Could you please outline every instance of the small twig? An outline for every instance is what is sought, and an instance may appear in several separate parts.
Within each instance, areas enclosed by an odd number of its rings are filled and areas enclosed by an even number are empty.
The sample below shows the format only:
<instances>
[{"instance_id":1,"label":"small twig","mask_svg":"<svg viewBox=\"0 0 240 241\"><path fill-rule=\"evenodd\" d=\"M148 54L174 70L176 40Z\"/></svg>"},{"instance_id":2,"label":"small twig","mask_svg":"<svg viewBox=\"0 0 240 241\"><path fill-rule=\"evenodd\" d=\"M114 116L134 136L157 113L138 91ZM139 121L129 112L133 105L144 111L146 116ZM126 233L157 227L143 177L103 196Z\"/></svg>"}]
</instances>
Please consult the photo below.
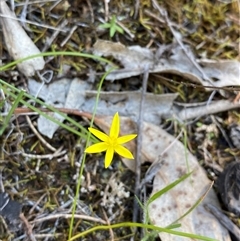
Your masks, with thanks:
<instances>
[{"instance_id":1,"label":"small twig","mask_svg":"<svg viewBox=\"0 0 240 241\"><path fill-rule=\"evenodd\" d=\"M34 210L38 205L47 194L45 192L36 202L30 210L29 210L28 214L31 215L34 211Z\"/></svg>"},{"instance_id":2,"label":"small twig","mask_svg":"<svg viewBox=\"0 0 240 241\"><path fill-rule=\"evenodd\" d=\"M27 29L29 31L30 30L27 26L25 21L26 19L27 14L27 10L29 2L29 0L26 0L23 6L23 7L20 18L21 20L21 22L25 29Z\"/></svg>"},{"instance_id":3,"label":"small twig","mask_svg":"<svg viewBox=\"0 0 240 241\"><path fill-rule=\"evenodd\" d=\"M208 105L204 106L195 107L191 108L185 108L181 110L177 111L175 111L176 115L176 117L182 121L184 121L207 115L221 112L229 110L236 108L240 108L240 103L236 103L236 104L229 100L221 100L219 101L215 101Z\"/></svg>"},{"instance_id":4,"label":"small twig","mask_svg":"<svg viewBox=\"0 0 240 241\"><path fill-rule=\"evenodd\" d=\"M145 100L145 98L147 87L149 72L149 66L146 66L144 70L143 80L142 91L140 106L139 112L138 127L137 149L136 154L136 159L135 174L136 172L135 179L135 194L138 198L139 197L140 189L139 191L140 186L141 170L141 155L142 139L143 133L142 135L143 123L143 111ZM138 218L139 205L136 199L134 199L133 219L133 222L137 222Z\"/></svg>"},{"instance_id":5,"label":"small twig","mask_svg":"<svg viewBox=\"0 0 240 241\"><path fill-rule=\"evenodd\" d=\"M89 119L93 118L91 113L81 111L76 109L60 108L55 107L55 109L63 113L68 114L74 115L77 116L85 117ZM21 108L16 108L14 112L15 115L38 115L40 114L36 112L30 109L31 108L19 107ZM55 112L47 108L39 108L40 111L48 113Z\"/></svg>"},{"instance_id":6,"label":"small twig","mask_svg":"<svg viewBox=\"0 0 240 241\"><path fill-rule=\"evenodd\" d=\"M27 219L25 217L23 213L22 212L19 216L21 220L22 220L25 225L27 230L27 234L30 240L32 241L36 241L36 239L32 232L32 227L29 223Z\"/></svg>"},{"instance_id":7,"label":"small twig","mask_svg":"<svg viewBox=\"0 0 240 241\"><path fill-rule=\"evenodd\" d=\"M56 157L58 157L64 155L67 151L65 150L60 152L60 150L63 148L59 148L56 152L52 154L40 155L31 154L23 153L22 151L21 155L28 158L37 159L48 159L50 160Z\"/></svg>"},{"instance_id":8,"label":"small twig","mask_svg":"<svg viewBox=\"0 0 240 241\"><path fill-rule=\"evenodd\" d=\"M50 26L51 25L39 24L39 23L27 20L24 20L24 22L30 24L40 27L54 30L60 31L65 33L67 31L62 29L61 29ZM9 16L9 15L0 14L0 17L5 18L12 19L18 21L22 22L21 21L21 19Z\"/></svg>"},{"instance_id":9,"label":"small twig","mask_svg":"<svg viewBox=\"0 0 240 241\"><path fill-rule=\"evenodd\" d=\"M55 0L55 3L49 8L49 12L51 12L57 5L61 3L62 0Z\"/></svg>"},{"instance_id":10,"label":"small twig","mask_svg":"<svg viewBox=\"0 0 240 241\"><path fill-rule=\"evenodd\" d=\"M117 21L117 23L130 37L130 38L134 39L135 37L135 35L131 33L129 29L123 24L121 22Z\"/></svg>"},{"instance_id":11,"label":"small twig","mask_svg":"<svg viewBox=\"0 0 240 241\"><path fill-rule=\"evenodd\" d=\"M240 229L225 215L216 207L209 203L207 204L205 204L205 208L209 211L218 219L220 223L228 229L237 239L237 241L240 236Z\"/></svg>"},{"instance_id":12,"label":"small twig","mask_svg":"<svg viewBox=\"0 0 240 241\"><path fill-rule=\"evenodd\" d=\"M94 14L91 2L90 0L86 0L90 11L91 21L91 23L94 23Z\"/></svg>"},{"instance_id":13,"label":"small twig","mask_svg":"<svg viewBox=\"0 0 240 241\"><path fill-rule=\"evenodd\" d=\"M66 37L61 43L60 46L63 47L68 41L71 37L72 35L78 27L77 25L74 25L71 29L69 33Z\"/></svg>"},{"instance_id":14,"label":"small twig","mask_svg":"<svg viewBox=\"0 0 240 241\"><path fill-rule=\"evenodd\" d=\"M58 151L57 150L57 149L53 147L41 136L32 123L29 117L30 116L26 116L26 119L29 125L29 126L34 133L43 144L50 150L54 152Z\"/></svg>"},{"instance_id":15,"label":"small twig","mask_svg":"<svg viewBox=\"0 0 240 241\"><path fill-rule=\"evenodd\" d=\"M36 223L43 222L49 220L57 219L59 218L70 219L72 218L72 214L52 214L54 215L49 215L45 217L36 219L30 223ZM97 218L89 216L84 215L74 214L74 219L80 219L96 222L104 224L107 224L107 222L99 218Z\"/></svg>"},{"instance_id":16,"label":"small twig","mask_svg":"<svg viewBox=\"0 0 240 241\"><path fill-rule=\"evenodd\" d=\"M114 238L114 234L112 228L109 228L109 232L111 237L111 241L112 241L116 240ZM111 224L104 209L102 209L103 213L104 216L107 221L106 220L108 226L109 225Z\"/></svg>"},{"instance_id":17,"label":"small twig","mask_svg":"<svg viewBox=\"0 0 240 241\"><path fill-rule=\"evenodd\" d=\"M109 8L108 4L109 0L104 0L105 12L105 22L108 22L109 18Z\"/></svg>"},{"instance_id":18,"label":"small twig","mask_svg":"<svg viewBox=\"0 0 240 241\"><path fill-rule=\"evenodd\" d=\"M68 23L68 20L66 19L64 19L62 23L58 26L58 30L55 30L50 38L47 38L47 39L43 48L42 47L42 52L45 52L57 37L59 34L62 28L63 30L64 28Z\"/></svg>"},{"instance_id":19,"label":"small twig","mask_svg":"<svg viewBox=\"0 0 240 241\"><path fill-rule=\"evenodd\" d=\"M240 102L240 91L239 91L235 98L233 102L235 103L233 104L238 104L236 103Z\"/></svg>"},{"instance_id":20,"label":"small twig","mask_svg":"<svg viewBox=\"0 0 240 241\"><path fill-rule=\"evenodd\" d=\"M35 0L37 1L32 1L28 3L28 5L41 4L43 4L51 2L57 2L52 6L56 7L54 5L60 4L58 3L62 1L63 0L56 1L58 0ZM24 3L16 3L15 5L16 7L23 6L26 4ZM51 12L52 8L50 8L50 10Z\"/></svg>"},{"instance_id":21,"label":"small twig","mask_svg":"<svg viewBox=\"0 0 240 241\"><path fill-rule=\"evenodd\" d=\"M135 0L134 13L134 19L137 19L139 12L140 4L140 0Z\"/></svg>"},{"instance_id":22,"label":"small twig","mask_svg":"<svg viewBox=\"0 0 240 241\"><path fill-rule=\"evenodd\" d=\"M2 169L0 169L0 192L4 193L5 191L4 185L2 179Z\"/></svg>"},{"instance_id":23,"label":"small twig","mask_svg":"<svg viewBox=\"0 0 240 241\"><path fill-rule=\"evenodd\" d=\"M60 239L63 235L62 233L58 233L50 234L49 233L45 234L39 234L35 233L34 235L36 239L41 240L45 238L45 240L47 240L51 238L54 238L52 239L56 240L56 238L60 237ZM17 238L15 238L13 239L17 241L21 240L27 236L25 235L23 235Z\"/></svg>"}]
</instances>

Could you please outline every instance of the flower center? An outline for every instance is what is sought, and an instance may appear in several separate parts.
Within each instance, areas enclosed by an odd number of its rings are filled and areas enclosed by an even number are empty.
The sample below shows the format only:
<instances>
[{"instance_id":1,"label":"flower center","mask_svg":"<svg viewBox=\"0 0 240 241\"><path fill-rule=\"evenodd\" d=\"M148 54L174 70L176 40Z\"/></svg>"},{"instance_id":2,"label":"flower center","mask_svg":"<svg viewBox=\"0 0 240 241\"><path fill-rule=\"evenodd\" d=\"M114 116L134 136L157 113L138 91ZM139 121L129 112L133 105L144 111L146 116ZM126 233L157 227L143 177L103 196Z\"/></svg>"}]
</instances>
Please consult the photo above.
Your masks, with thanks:
<instances>
[{"instance_id":1,"label":"flower center","mask_svg":"<svg viewBox=\"0 0 240 241\"><path fill-rule=\"evenodd\" d=\"M109 140L109 144L114 147L118 145L117 140L117 138L115 137L110 137Z\"/></svg>"}]
</instances>

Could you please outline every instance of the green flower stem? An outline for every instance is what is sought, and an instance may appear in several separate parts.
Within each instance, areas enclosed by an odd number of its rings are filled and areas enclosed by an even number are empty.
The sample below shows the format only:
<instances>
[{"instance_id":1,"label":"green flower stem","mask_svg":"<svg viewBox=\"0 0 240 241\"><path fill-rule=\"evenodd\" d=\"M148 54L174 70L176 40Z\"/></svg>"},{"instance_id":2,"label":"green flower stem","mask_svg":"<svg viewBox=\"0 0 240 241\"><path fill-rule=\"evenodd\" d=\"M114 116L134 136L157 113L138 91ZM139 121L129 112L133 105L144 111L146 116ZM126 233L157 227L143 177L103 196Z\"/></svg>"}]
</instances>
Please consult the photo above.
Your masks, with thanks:
<instances>
[{"instance_id":1,"label":"green flower stem","mask_svg":"<svg viewBox=\"0 0 240 241\"><path fill-rule=\"evenodd\" d=\"M76 191L74 199L72 206L72 215L70 223L68 238L69 239L71 239L72 235L74 219L74 215L76 211L77 201L80 197L79 195L81 184L81 177L82 177L85 164L86 156L87 153L84 152L83 155L83 159L81 165L80 171L78 179ZM92 127L94 122L95 114L96 116L96 111L98 104L101 90L103 82L108 74L115 68L111 68L109 71L104 74L100 81L97 93L96 100L93 112L92 118L90 123L90 127ZM86 143L86 147L89 146L91 134L89 131L88 134Z\"/></svg>"},{"instance_id":2,"label":"green flower stem","mask_svg":"<svg viewBox=\"0 0 240 241\"><path fill-rule=\"evenodd\" d=\"M71 56L88 58L100 61L100 62L104 62L113 66L116 68L116 65L114 64L110 61L104 58L90 54L74 52L70 52L60 51L58 52L47 52L34 55L28 56L28 57L17 60L5 65L0 67L0 71L5 71L11 67L23 62L30 59L38 57L56 56Z\"/></svg>"},{"instance_id":3,"label":"green flower stem","mask_svg":"<svg viewBox=\"0 0 240 241\"><path fill-rule=\"evenodd\" d=\"M12 106L7 116L6 117L2 127L1 128L0 132L0 136L2 135L9 123L13 113L14 113L14 111L17 107L18 104L21 100L24 94L24 92L25 91L21 90L18 95L17 95L13 105Z\"/></svg>"},{"instance_id":4,"label":"green flower stem","mask_svg":"<svg viewBox=\"0 0 240 241\"><path fill-rule=\"evenodd\" d=\"M192 239L207 241L218 241L218 240L211 238L199 235L177 231L167 228L163 228L152 225L150 225L139 223L127 222L123 222L125 223L121 223L110 225L101 225L97 226L85 231L78 234L69 239L68 240L68 241L72 241L91 233L92 233L98 230L107 230L116 228L129 227L140 227L142 228L154 230L159 232L163 232L175 235Z\"/></svg>"}]
</instances>

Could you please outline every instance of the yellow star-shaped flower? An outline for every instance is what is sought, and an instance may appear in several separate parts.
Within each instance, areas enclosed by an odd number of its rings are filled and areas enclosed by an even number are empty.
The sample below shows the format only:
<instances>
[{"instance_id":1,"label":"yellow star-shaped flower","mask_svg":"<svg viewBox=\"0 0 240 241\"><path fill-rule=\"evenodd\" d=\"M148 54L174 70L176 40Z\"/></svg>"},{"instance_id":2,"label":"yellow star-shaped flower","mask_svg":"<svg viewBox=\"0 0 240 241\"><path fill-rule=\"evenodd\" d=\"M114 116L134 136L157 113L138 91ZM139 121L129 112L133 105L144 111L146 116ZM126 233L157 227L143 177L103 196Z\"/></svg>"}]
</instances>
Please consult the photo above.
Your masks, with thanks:
<instances>
[{"instance_id":1,"label":"yellow star-shaped flower","mask_svg":"<svg viewBox=\"0 0 240 241\"><path fill-rule=\"evenodd\" d=\"M105 168L109 167L112 161L114 153L115 152L124 157L130 159L134 159L133 155L132 154L128 149L121 145L133 139L138 135L135 134L127 135L119 137L120 125L120 119L118 113L118 112L114 115L110 130L110 132L109 136L102 132L96 129L92 128L88 128L89 131L98 138L103 142L101 142L90 146L84 151L87 153L97 153L101 152L106 151L105 160Z\"/></svg>"}]
</instances>

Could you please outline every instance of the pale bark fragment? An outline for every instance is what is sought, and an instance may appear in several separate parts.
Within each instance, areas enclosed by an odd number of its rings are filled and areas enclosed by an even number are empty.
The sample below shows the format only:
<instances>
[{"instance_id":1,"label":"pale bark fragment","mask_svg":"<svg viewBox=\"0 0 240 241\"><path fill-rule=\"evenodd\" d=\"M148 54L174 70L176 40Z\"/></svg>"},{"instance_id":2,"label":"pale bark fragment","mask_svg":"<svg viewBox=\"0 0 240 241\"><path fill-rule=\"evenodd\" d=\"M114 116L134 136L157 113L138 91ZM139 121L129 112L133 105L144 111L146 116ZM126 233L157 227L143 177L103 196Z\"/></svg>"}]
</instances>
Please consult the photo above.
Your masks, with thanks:
<instances>
[{"instance_id":1,"label":"pale bark fragment","mask_svg":"<svg viewBox=\"0 0 240 241\"><path fill-rule=\"evenodd\" d=\"M40 51L26 33L21 26L17 20L15 14L10 10L5 1L0 0L0 12L3 16L0 17L0 21L2 28L4 38L7 49L10 55L14 60L18 60L29 56L42 53ZM43 57L36 57L38 58L33 58L25 61L21 63L17 64L19 71L28 77L33 76L37 70L43 70L45 63Z\"/></svg>"}]
</instances>

